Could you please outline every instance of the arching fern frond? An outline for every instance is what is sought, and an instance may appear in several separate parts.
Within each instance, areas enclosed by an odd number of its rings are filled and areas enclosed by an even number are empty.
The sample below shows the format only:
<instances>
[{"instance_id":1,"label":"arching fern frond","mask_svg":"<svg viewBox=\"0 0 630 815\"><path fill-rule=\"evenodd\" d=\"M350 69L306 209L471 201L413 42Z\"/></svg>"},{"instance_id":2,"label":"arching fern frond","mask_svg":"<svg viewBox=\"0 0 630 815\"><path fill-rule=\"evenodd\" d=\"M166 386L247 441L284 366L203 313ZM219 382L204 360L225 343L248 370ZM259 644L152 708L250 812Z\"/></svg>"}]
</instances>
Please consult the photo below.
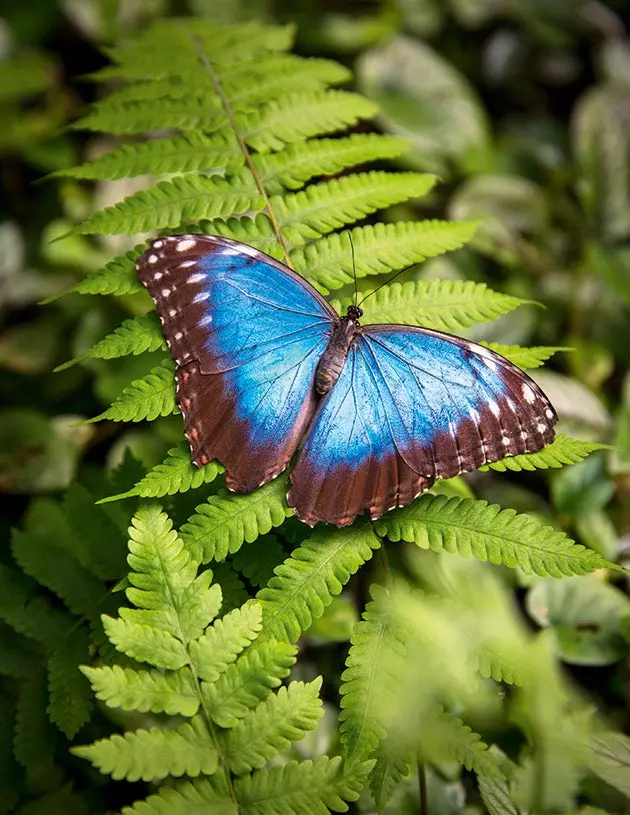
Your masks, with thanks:
<instances>
[{"instance_id":1,"label":"arching fern frond","mask_svg":"<svg viewBox=\"0 0 630 815\"><path fill-rule=\"evenodd\" d=\"M434 551L456 552L465 557L471 557L520 568L528 574L558 577L587 573L600 568L618 568L594 551L575 543L563 533L545 526L530 516L472 499L447 498L441 495L425 495L412 505L386 515L375 523L377 533L393 540L404 540Z\"/></svg>"},{"instance_id":2,"label":"arching fern frond","mask_svg":"<svg viewBox=\"0 0 630 815\"><path fill-rule=\"evenodd\" d=\"M572 349L566 347L552 346L539 346L526 348L519 346L509 346L496 343L491 343L482 341L481 344L491 349L505 357L522 369L531 369L540 367L552 356L559 351L568 351Z\"/></svg>"},{"instance_id":3,"label":"arching fern frond","mask_svg":"<svg viewBox=\"0 0 630 815\"><path fill-rule=\"evenodd\" d=\"M503 473L508 470L516 472L524 470L531 471L536 469L559 468L565 465L576 463L586 458L589 454L598 450L610 449L608 445L598 443L582 441L568 437L564 434L559 434L550 445L535 453L520 454L515 456L505 458L500 461L491 463L480 468L482 470L492 469Z\"/></svg>"},{"instance_id":4,"label":"arching fern frond","mask_svg":"<svg viewBox=\"0 0 630 815\"><path fill-rule=\"evenodd\" d=\"M107 419L114 421L131 421L152 420L160 416L164 416L180 412L175 403L174 366L172 360L168 359L154 367L149 374L141 379L135 380L128 387L124 389L120 397L103 413L89 420L91 422Z\"/></svg>"}]
</instances>

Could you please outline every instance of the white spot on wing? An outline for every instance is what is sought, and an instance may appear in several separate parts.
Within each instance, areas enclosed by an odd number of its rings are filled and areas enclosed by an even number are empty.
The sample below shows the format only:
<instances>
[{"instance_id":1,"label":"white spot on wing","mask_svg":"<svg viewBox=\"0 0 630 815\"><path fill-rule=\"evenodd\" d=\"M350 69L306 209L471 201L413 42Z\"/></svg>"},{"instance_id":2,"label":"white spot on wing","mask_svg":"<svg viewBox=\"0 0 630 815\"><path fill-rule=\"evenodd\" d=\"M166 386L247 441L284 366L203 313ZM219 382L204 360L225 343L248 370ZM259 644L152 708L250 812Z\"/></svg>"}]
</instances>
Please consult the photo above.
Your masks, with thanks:
<instances>
[{"instance_id":1,"label":"white spot on wing","mask_svg":"<svg viewBox=\"0 0 630 815\"><path fill-rule=\"evenodd\" d=\"M213 318L211 315L206 315L206 316L202 318L199 322L199 324L203 326L208 324L212 322Z\"/></svg>"},{"instance_id":2,"label":"white spot on wing","mask_svg":"<svg viewBox=\"0 0 630 815\"><path fill-rule=\"evenodd\" d=\"M179 264L179 268L188 268L195 265L198 262L195 260L188 260L184 261Z\"/></svg>"},{"instance_id":3,"label":"white spot on wing","mask_svg":"<svg viewBox=\"0 0 630 815\"><path fill-rule=\"evenodd\" d=\"M488 407L491 412L495 417L499 417L501 412L499 405L494 400L490 400L488 403Z\"/></svg>"},{"instance_id":4,"label":"white spot on wing","mask_svg":"<svg viewBox=\"0 0 630 815\"><path fill-rule=\"evenodd\" d=\"M179 252L183 252L187 251L195 246L197 242L195 238L186 238L179 241L176 246L176 250Z\"/></svg>"},{"instance_id":5,"label":"white spot on wing","mask_svg":"<svg viewBox=\"0 0 630 815\"><path fill-rule=\"evenodd\" d=\"M171 290L167 288L163 288L161 292L162 296L166 298L170 296L171 292Z\"/></svg>"},{"instance_id":6,"label":"white spot on wing","mask_svg":"<svg viewBox=\"0 0 630 815\"><path fill-rule=\"evenodd\" d=\"M528 383L523 383L522 388L523 397L528 404L533 404L536 400L536 395L534 391Z\"/></svg>"},{"instance_id":7,"label":"white spot on wing","mask_svg":"<svg viewBox=\"0 0 630 815\"><path fill-rule=\"evenodd\" d=\"M203 291L199 293L192 299L194 303L202 302L208 299L209 299L210 295L208 292Z\"/></svg>"},{"instance_id":8,"label":"white spot on wing","mask_svg":"<svg viewBox=\"0 0 630 815\"><path fill-rule=\"evenodd\" d=\"M538 423L537 427L538 431L542 434L543 433L547 430L547 426L544 423L540 422L542 423Z\"/></svg>"},{"instance_id":9,"label":"white spot on wing","mask_svg":"<svg viewBox=\"0 0 630 815\"><path fill-rule=\"evenodd\" d=\"M158 256L154 254L150 254L148 258L148 262L151 264L154 264L158 262Z\"/></svg>"},{"instance_id":10,"label":"white spot on wing","mask_svg":"<svg viewBox=\"0 0 630 815\"><path fill-rule=\"evenodd\" d=\"M177 310L175 309L170 309L169 312L169 316L171 317L175 317L177 314Z\"/></svg>"},{"instance_id":11,"label":"white spot on wing","mask_svg":"<svg viewBox=\"0 0 630 815\"><path fill-rule=\"evenodd\" d=\"M551 420L554 418L554 414L552 410L548 408L546 410L546 415L549 420Z\"/></svg>"},{"instance_id":12,"label":"white spot on wing","mask_svg":"<svg viewBox=\"0 0 630 815\"><path fill-rule=\"evenodd\" d=\"M161 240L157 240L152 244L153 248L160 249L163 245L163 241Z\"/></svg>"},{"instance_id":13,"label":"white spot on wing","mask_svg":"<svg viewBox=\"0 0 630 815\"><path fill-rule=\"evenodd\" d=\"M503 436L502 439L502 444L506 447L508 447L510 445L511 441L509 437L505 436Z\"/></svg>"},{"instance_id":14,"label":"white spot on wing","mask_svg":"<svg viewBox=\"0 0 630 815\"><path fill-rule=\"evenodd\" d=\"M187 282L190 284L198 283L206 278L206 275L201 273L195 273L188 278Z\"/></svg>"},{"instance_id":15,"label":"white spot on wing","mask_svg":"<svg viewBox=\"0 0 630 815\"><path fill-rule=\"evenodd\" d=\"M182 338L183 334L181 331L175 333L174 337L176 340L180 340Z\"/></svg>"},{"instance_id":16,"label":"white spot on wing","mask_svg":"<svg viewBox=\"0 0 630 815\"><path fill-rule=\"evenodd\" d=\"M154 280L158 281L163 277L163 273L161 272L155 272L154 275Z\"/></svg>"}]
</instances>

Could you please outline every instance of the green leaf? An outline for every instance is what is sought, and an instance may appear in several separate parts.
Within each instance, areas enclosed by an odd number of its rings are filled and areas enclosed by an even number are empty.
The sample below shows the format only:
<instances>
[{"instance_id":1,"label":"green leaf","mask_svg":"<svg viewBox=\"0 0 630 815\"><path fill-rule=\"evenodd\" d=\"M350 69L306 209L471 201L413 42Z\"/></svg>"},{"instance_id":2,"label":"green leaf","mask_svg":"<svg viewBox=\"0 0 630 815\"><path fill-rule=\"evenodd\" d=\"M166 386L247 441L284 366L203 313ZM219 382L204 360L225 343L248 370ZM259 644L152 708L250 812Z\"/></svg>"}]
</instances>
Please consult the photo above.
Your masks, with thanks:
<instances>
[{"instance_id":1,"label":"green leaf","mask_svg":"<svg viewBox=\"0 0 630 815\"><path fill-rule=\"evenodd\" d=\"M216 777L209 779L197 779L193 782L188 781L177 784L173 786L166 784L162 786L157 794L150 795L146 800L137 802L132 806L123 808L122 815L206 815L210 812L214 815L242 815L242 811L234 801L225 783L220 783L220 779Z\"/></svg>"},{"instance_id":2,"label":"green leaf","mask_svg":"<svg viewBox=\"0 0 630 815\"><path fill-rule=\"evenodd\" d=\"M232 566L249 580L254 586L264 586L273 576L275 567L279 565L284 559L286 554L278 538L271 534L267 534L258 538L253 546L242 547L231 560Z\"/></svg>"},{"instance_id":3,"label":"green leaf","mask_svg":"<svg viewBox=\"0 0 630 815\"><path fill-rule=\"evenodd\" d=\"M474 732L458 718L446 711L441 711L438 715L429 715L423 720L419 735L420 749L432 762L447 761L455 761L468 769L486 777L502 778L503 774L496 760L478 734Z\"/></svg>"},{"instance_id":4,"label":"green leaf","mask_svg":"<svg viewBox=\"0 0 630 815\"><path fill-rule=\"evenodd\" d=\"M379 548L380 541L369 524L355 524L352 528L331 531L327 530L316 532L299 546L285 562L276 568L276 575L257 595L262 607L264 625L261 637L293 642L310 626L314 618L320 617L334 595L339 594L343 587L362 564L370 559L374 550Z\"/></svg>"},{"instance_id":5,"label":"green leaf","mask_svg":"<svg viewBox=\"0 0 630 815\"><path fill-rule=\"evenodd\" d=\"M599 455L588 458L571 468L562 471L555 475L551 485L554 504L559 512L569 515L581 515L605 507L615 493L615 484L612 478L607 474L605 456Z\"/></svg>"},{"instance_id":6,"label":"green leaf","mask_svg":"<svg viewBox=\"0 0 630 815\"><path fill-rule=\"evenodd\" d=\"M374 754L376 761L374 768L370 775L370 791L375 802L378 813L382 813L393 794L410 771L410 766L413 759L413 751L406 745L402 744L400 739L389 739L385 738L379 742Z\"/></svg>"},{"instance_id":7,"label":"green leaf","mask_svg":"<svg viewBox=\"0 0 630 815\"><path fill-rule=\"evenodd\" d=\"M149 663L155 667L176 670L187 664L188 657L184 644L166 631L120 618L116 619L103 615L102 619L105 632L110 641L119 651L136 660Z\"/></svg>"},{"instance_id":8,"label":"green leaf","mask_svg":"<svg viewBox=\"0 0 630 815\"><path fill-rule=\"evenodd\" d=\"M408 507L391 512L375 523L376 534L389 537L393 541L404 540L434 551L456 552L465 557L475 557L483 561L521 568L525 573L556 577L584 574L600 568L618 568L597 554L575 543L564 534L542 524L530 516L472 499L447 498L439 495L425 495Z\"/></svg>"},{"instance_id":9,"label":"green leaf","mask_svg":"<svg viewBox=\"0 0 630 815\"><path fill-rule=\"evenodd\" d=\"M252 493L239 495L222 490L209 498L205 504L200 505L180 531L187 546L202 550L202 562L213 560L224 560L228 554L237 552L244 542L252 543L260 535L268 533L273 527L279 526L294 512L286 505L287 477L280 476Z\"/></svg>"},{"instance_id":10,"label":"green leaf","mask_svg":"<svg viewBox=\"0 0 630 815\"><path fill-rule=\"evenodd\" d=\"M618 732L611 731L596 735L592 739L589 746L588 766L592 771L609 784L630 798L630 737Z\"/></svg>"},{"instance_id":11,"label":"green leaf","mask_svg":"<svg viewBox=\"0 0 630 815\"><path fill-rule=\"evenodd\" d=\"M218 756L202 717L198 715L174 729L154 727L148 730L141 729L99 740L90 745L71 748L72 753L88 760L102 773L111 775L115 779L124 778L129 781L152 781L172 776L178 777L184 775L194 777L203 774L211 775L217 768Z\"/></svg>"},{"instance_id":12,"label":"green leaf","mask_svg":"<svg viewBox=\"0 0 630 815\"><path fill-rule=\"evenodd\" d=\"M155 312L142 317L126 320L113 332L90 348L89 351L57 367L55 371L61 371L86 358L110 359L128 355L138 355L143 353L166 349L166 344L164 340L160 325Z\"/></svg>"},{"instance_id":13,"label":"green leaf","mask_svg":"<svg viewBox=\"0 0 630 815\"><path fill-rule=\"evenodd\" d=\"M262 627L262 611L259 603L250 601L240 608L235 609L217 621L197 640L189 644L190 654L197 675L208 682L216 682L219 677L236 658L258 635Z\"/></svg>"},{"instance_id":14,"label":"green leaf","mask_svg":"<svg viewBox=\"0 0 630 815\"><path fill-rule=\"evenodd\" d=\"M572 349L559 346L544 346L528 347L501 345L503 344L482 341L480 344L487 347L506 358L521 369L532 369L540 367L552 356L559 351L568 351Z\"/></svg>"},{"instance_id":15,"label":"green leaf","mask_svg":"<svg viewBox=\"0 0 630 815\"><path fill-rule=\"evenodd\" d=\"M141 244L123 255L115 258L106 264L103 268L89 274L69 291L83 294L114 295L121 296L137 292L143 288L138 278L136 270L136 261L146 249L146 244Z\"/></svg>"},{"instance_id":16,"label":"green leaf","mask_svg":"<svg viewBox=\"0 0 630 815\"><path fill-rule=\"evenodd\" d=\"M591 442L586 442L568 437L563 434L559 434L550 445L535 453L527 453L505 458L500 461L484 465L478 469L485 471L490 469L502 472L509 470L516 472L523 470L532 471L536 469L559 468L565 465L577 463L596 450L607 449L607 445Z\"/></svg>"},{"instance_id":17,"label":"green leaf","mask_svg":"<svg viewBox=\"0 0 630 815\"><path fill-rule=\"evenodd\" d=\"M296 648L286 643L281 643L271 640L245 652L234 663L230 664L215 683L203 683L204 708L214 721L223 728L231 728L260 702L267 698L272 689L279 686L290 670L295 661Z\"/></svg>"},{"instance_id":18,"label":"green leaf","mask_svg":"<svg viewBox=\"0 0 630 815\"><path fill-rule=\"evenodd\" d=\"M174 672L164 673L158 670L134 670L117 666L95 668L84 666L81 669L90 682L96 696L109 707L116 707L126 710L146 711L191 717L197 712L199 701L193 676L189 669Z\"/></svg>"},{"instance_id":19,"label":"green leaf","mask_svg":"<svg viewBox=\"0 0 630 815\"><path fill-rule=\"evenodd\" d=\"M105 412L89 420L91 423L107 419L114 421L138 421L147 420L151 421L161 416L166 416L179 411L175 402L174 364L171 360L166 360L162 363L154 367L151 372L141 379L134 380Z\"/></svg>"},{"instance_id":20,"label":"green leaf","mask_svg":"<svg viewBox=\"0 0 630 815\"><path fill-rule=\"evenodd\" d=\"M90 718L93 706L89 685L77 666L89 658L89 644L86 627L81 627L59 644L48 661L48 680L50 700L47 710L51 720L55 723L68 739L72 738Z\"/></svg>"},{"instance_id":21,"label":"green leaf","mask_svg":"<svg viewBox=\"0 0 630 815\"><path fill-rule=\"evenodd\" d=\"M322 704L318 696L322 681L320 677L309 683L292 682L286 687L281 687L277 694L270 695L236 724L229 732L225 740L225 756L232 772L237 775L242 775L253 769L261 769L279 750L286 750L292 742L299 740L309 731L314 729L323 713Z\"/></svg>"}]
</instances>

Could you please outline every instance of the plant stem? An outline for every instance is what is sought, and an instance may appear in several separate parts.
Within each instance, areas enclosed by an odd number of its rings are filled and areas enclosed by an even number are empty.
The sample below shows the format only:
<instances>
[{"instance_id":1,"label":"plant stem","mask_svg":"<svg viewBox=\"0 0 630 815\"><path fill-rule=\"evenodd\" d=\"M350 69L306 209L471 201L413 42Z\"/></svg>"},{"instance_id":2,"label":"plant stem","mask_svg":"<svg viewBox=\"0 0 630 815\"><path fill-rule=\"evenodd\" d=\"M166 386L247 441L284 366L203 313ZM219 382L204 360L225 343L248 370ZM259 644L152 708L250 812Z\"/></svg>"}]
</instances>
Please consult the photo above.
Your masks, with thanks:
<instances>
[{"instance_id":1,"label":"plant stem","mask_svg":"<svg viewBox=\"0 0 630 815\"><path fill-rule=\"evenodd\" d=\"M420 815L429 815L427 787L426 766L424 763L418 763L418 770L419 795L420 799Z\"/></svg>"}]
</instances>

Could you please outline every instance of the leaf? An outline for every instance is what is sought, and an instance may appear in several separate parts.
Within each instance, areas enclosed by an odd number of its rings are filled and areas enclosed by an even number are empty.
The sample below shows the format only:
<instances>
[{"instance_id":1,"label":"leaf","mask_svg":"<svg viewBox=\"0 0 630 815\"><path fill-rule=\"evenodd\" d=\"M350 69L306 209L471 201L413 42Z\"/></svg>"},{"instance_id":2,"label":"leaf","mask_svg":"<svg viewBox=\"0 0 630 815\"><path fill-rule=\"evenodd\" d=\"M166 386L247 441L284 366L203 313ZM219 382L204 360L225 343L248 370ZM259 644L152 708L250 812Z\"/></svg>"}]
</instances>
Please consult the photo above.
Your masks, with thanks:
<instances>
[{"instance_id":1,"label":"leaf","mask_svg":"<svg viewBox=\"0 0 630 815\"><path fill-rule=\"evenodd\" d=\"M448 62L425 43L399 34L386 44L365 52L357 63L357 75L359 88L378 104L380 109L379 117L388 130L411 140L415 146L413 157L421 167L444 172L450 160L461 161L469 150L486 147L489 139L489 128L480 100L465 78Z\"/></svg>"},{"instance_id":2,"label":"leaf","mask_svg":"<svg viewBox=\"0 0 630 815\"><path fill-rule=\"evenodd\" d=\"M311 625L313 619L320 617L334 595L339 594L343 587L360 566L371 558L373 550L379 548L380 542L369 524L355 524L352 528L332 531L327 530L316 532L299 546L285 562L276 568L276 575L257 595L262 607L263 617L263 627L262 638L293 642Z\"/></svg>"},{"instance_id":3,"label":"leaf","mask_svg":"<svg viewBox=\"0 0 630 815\"><path fill-rule=\"evenodd\" d=\"M271 640L254 649L250 649L240 656L234 663L230 664L215 683L203 683L204 708L214 721L223 728L231 728L262 700L266 699L272 689L279 686L281 682L289 673L291 666L295 663L296 648L286 643L281 643Z\"/></svg>"},{"instance_id":4,"label":"leaf","mask_svg":"<svg viewBox=\"0 0 630 815\"><path fill-rule=\"evenodd\" d=\"M138 421L147 420L151 421L161 416L166 416L180 411L176 406L175 399L174 364L171 360L166 360L162 363L154 367L151 372L141 379L134 380L105 412L89 420L91 423L107 419L114 421Z\"/></svg>"},{"instance_id":5,"label":"leaf","mask_svg":"<svg viewBox=\"0 0 630 815\"><path fill-rule=\"evenodd\" d=\"M115 258L106 264L103 268L89 274L69 291L81 294L115 295L120 296L140 291L142 287L136 272L136 261L146 248L146 244L141 244L123 255Z\"/></svg>"},{"instance_id":6,"label":"leaf","mask_svg":"<svg viewBox=\"0 0 630 815\"><path fill-rule=\"evenodd\" d=\"M427 281L411 281L403 284L393 283L378 290L365 306L365 316L370 323L400 323L417 325L438 330L456 331L472 325L476 322L491 320L522 305L522 300L487 289L485 284L466 281L431 280ZM345 303L341 303L338 308L343 312ZM358 296L363 299L367 292Z\"/></svg>"},{"instance_id":7,"label":"leaf","mask_svg":"<svg viewBox=\"0 0 630 815\"><path fill-rule=\"evenodd\" d=\"M211 482L225 470L218 462L212 461L201 467L197 467L192 464L189 446L187 442L183 442L169 450L164 461L153 468L128 492L102 499L99 503L135 496L147 498L164 496L188 491L197 488L203 484Z\"/></svg>"},{"instance_id":8,"label":"leaf","mask_svg":"<svg viewBox=\"0 0 630 815\"><path fill-rule=\"evenodd\" d=\"M445 761L454 761L487 778L500 778L504 777L498 763L478 734L474 732L458 718L445 710L433 715L429 715L423 720L419 735L420 749L432 762Z\"/></svg>"},{"instance_id":9,"label":"leaf","mask_svg":"<svg viewBox=\"0 0 630 815\"><path fill-rule=\"evenodd\" d=\"M523 470L532 471L536 469L559 468L565 465L577 463L596 450L607 449L607 445L570 438L563 434L559 434L550 445L535 453L527 453L505 458L500 461L484 465L478 469L485 472L490 469L502 472L509 470L517 472Z\"/></svg>"},{"instance_id":10,"label":"leaf","mask_svg":"<svg viewBox=\"0 0 630 815\"><path fill-rule=\"evenodd\" d=\"M552 356L559 351L568 351L572 349L558 346L539 346L533 347L509 346L496 343L482 341L480 344L491 349L522 369L531 369L540 367Z\"/></svg>"},{"instance_id":11,"label":"leaf","mask_svg":"<svg viewBox=\"0 0 630 815\"><path fill-rule=\"evenodd\" d=\"M292 242L298 244L317 238L342 226L360 219L371 213L396 203L424 196L432 187L437 179L434 175L415 173L391 173L379 171L363 172L311 185L305 190L283 196L272 196L270 202L283 233Z\"/></svg>"},{"instance_id":12,"label":"leaf","mask_svg":"<svg viewBox=\"0 0 630 815\"><path fill-rule=\"evenodd\" d=\"M250 601L240 608L235 609L216 621L212 627L208 628L203 636L190 644L189 649L196 674L208 682L216 682L219 677L236 658L258 635L262 627L262 613L259 602Z\"/></svg>"},{"instance_id":13,"label":"leaf","mask_svg":"<svg viewBox=\"0 0 630 815\"><path fill-rule=\"evenodd\" d=\"M193 782L187 781L171 786L166 784L161 787L157 794L153 794L143 801L138 801L132 806L123 808L122 815L206 815L211 811L213 815L242 815L242 811L234 801L226 785L220 783L216 776L211 779L206 778L197 779Z\"/></svg>"},{"instance_id":14,"label":"leaf","mask_svg":"<svg viewBox=\"0 0 630 815\"><path fill-rule=\"evenodd\" d=\"M117 649L128 656L142 662L147 662L156 667L177 670L187 664L188 657L184 644L166 631L120 618L115 619L103 614L103 625L108 638Z\"/></svg>"},{"instance_id":15,"label":"leaf","mask_svg":"<svg viewBox=\"0 0 630 815\"><path fill-rule=\"evenodd\" d=\"M252 543L260 535L268 533L272 528L281 525L285 519L293 514L293 510L287 506L285 497L287 489L286 477L280 476L252 493L239 495L222 490L215 495L209 497L205 504L200 505L181 530L181 535L187 546L201 549L203 562L214 560L224 560L228 554L237 552L244 542Z\"/></svg>"},{"instance_id":16,"label":"leaf","mask_svg":"<svg viewBox=\"0 0 630 815\"><path fill-rule=\"evenodd\" d=\"M109 359L133 354L133 355L160 350L166 350L166 346L157 316L153 313L142 317L126 320L113 332L95 345L90 348L86 353L57 367L54 372L61 371L86 358Z\"/></svg>"},{"instance_id":17,"label":"leaf","mask_svg":"<svg viewBox=\"0 0 630 815\"><path fill-rule=\"evenodd\" d=\"M408 507L394 511L376 522L375 528L378 535L388 537L393 541L404 540L434 551L456 552L462 556L520 568L527 574L558 577L582 574L601 568L618 568L597 554L575 543L564 534L542 524L530 516L472 499L446 498L440 495L425 495Z\"/></svg>"},{"instance_id":18,"label":"leaf","mask_svg":"<svg viewBox=\"0 0 630 815\"><path fill-rule=\"evenodd\" d=\"M225 757L233 773L241 776L253 769L261 769L279 750L286 750L292 742L299 740L309 731L314 729L323 713L322 704L318 696L322 681L320 677L310 683L292 682L286 687L281 687L277 694L270 695L236 724L228 733L225 740Z\"/></svg>"},{"instance_id":19,"label":"leaf","mask_svg":"<svg viewBox=\"0 0 630 815\"><path fill-rule=\"evenodd\" d=\"M427 220L419 222L399 222L391 224L378 223L371 225L358 227L328 236L292 249L290 255L293 267L316 285L331 291L354 281L355 270L358 278L370 275L385 274L397 269L401 269L450 250L457 249L468 241L476 228L475 223ZM474 284L469 284L469 290L474 289Z\"/></svg>"},{"instance_id":20,"label":"leaf","mask_svg":"<svg viewBox=\"0 0 630 815\"><path fill-rule=\"evenodd\" d=\"M611 731L597 735L592 738L589 746L588 767L606 782L617 789L625 795L630 797L630 737L618 732Z\"/></svg>"},{"instance_id":21,"label":"leaf","mask_svg":"<svg viewBox=\"0 0 630 815\"><path fill-rule=\"evenodd\" d=\"M271 534L261 536L255 541L255 545L241 548L231 560L233 567L242 574L255 586L264 586L272 578L276 566L280 564L285 558L285 552L278 538Z\"/></svg>"},{"instance_id":22,"label":"leaf","mask_svg":"<svg viewBox=\"0 0 630 815\"><path fill-rule=\"evenodd\" d=\"M413 751L396 739L385 739L380 741L374 754L376 761L374 768L370 775L370 791L377 807L377 812L382 813L393 794L410 771L410 766L413 759Z\"/></svg>"},{"instance_id":23,"label":"leaf","mask_svg":"<svg viewBox=\"0 0 630 815\"><path fill-rule=\"evenodd\" d=\"M52 722L56 724L68 739L72 739L79 730L89 721L93 706L89 684L81 673L78 666L89 658L89 644L86 627L82 627L76 630L55 649L48 662L48 683L50 698L47 711Z\"/></svg>"},{"instance_id":24,"label":"leaf","mask_svg":"<svg viewBox=\"0 0 630 815\"><path fill-rule=\"evenodd\" d=\"M111 775L115 779L124 778L129 781L152 781L172 776L178 777L184 775L194 777L203 774L211 775L217 768L218 756L202 717L198 715L176 728L164 728L138 729L121 735L115 734L108 738L101 739L88 746L72 747L71 751L77 756L87 759L102 773Z\"/></svg>"},{"instance_id":25,"label":"leaf","mask_svg":"<svg viewBox=\"0 0 630 815\"><path fill-rule=\"evenodd\" d=\"M81 669L90 682L95 695L109 707L116 707L126 710L147 711L192 717L197 711L199 704L194 678L190 670L186 669L176 672L164 673L158 670L136 670L116 666L95 668L84 666Z\"/></svg>"}]
</instances>

